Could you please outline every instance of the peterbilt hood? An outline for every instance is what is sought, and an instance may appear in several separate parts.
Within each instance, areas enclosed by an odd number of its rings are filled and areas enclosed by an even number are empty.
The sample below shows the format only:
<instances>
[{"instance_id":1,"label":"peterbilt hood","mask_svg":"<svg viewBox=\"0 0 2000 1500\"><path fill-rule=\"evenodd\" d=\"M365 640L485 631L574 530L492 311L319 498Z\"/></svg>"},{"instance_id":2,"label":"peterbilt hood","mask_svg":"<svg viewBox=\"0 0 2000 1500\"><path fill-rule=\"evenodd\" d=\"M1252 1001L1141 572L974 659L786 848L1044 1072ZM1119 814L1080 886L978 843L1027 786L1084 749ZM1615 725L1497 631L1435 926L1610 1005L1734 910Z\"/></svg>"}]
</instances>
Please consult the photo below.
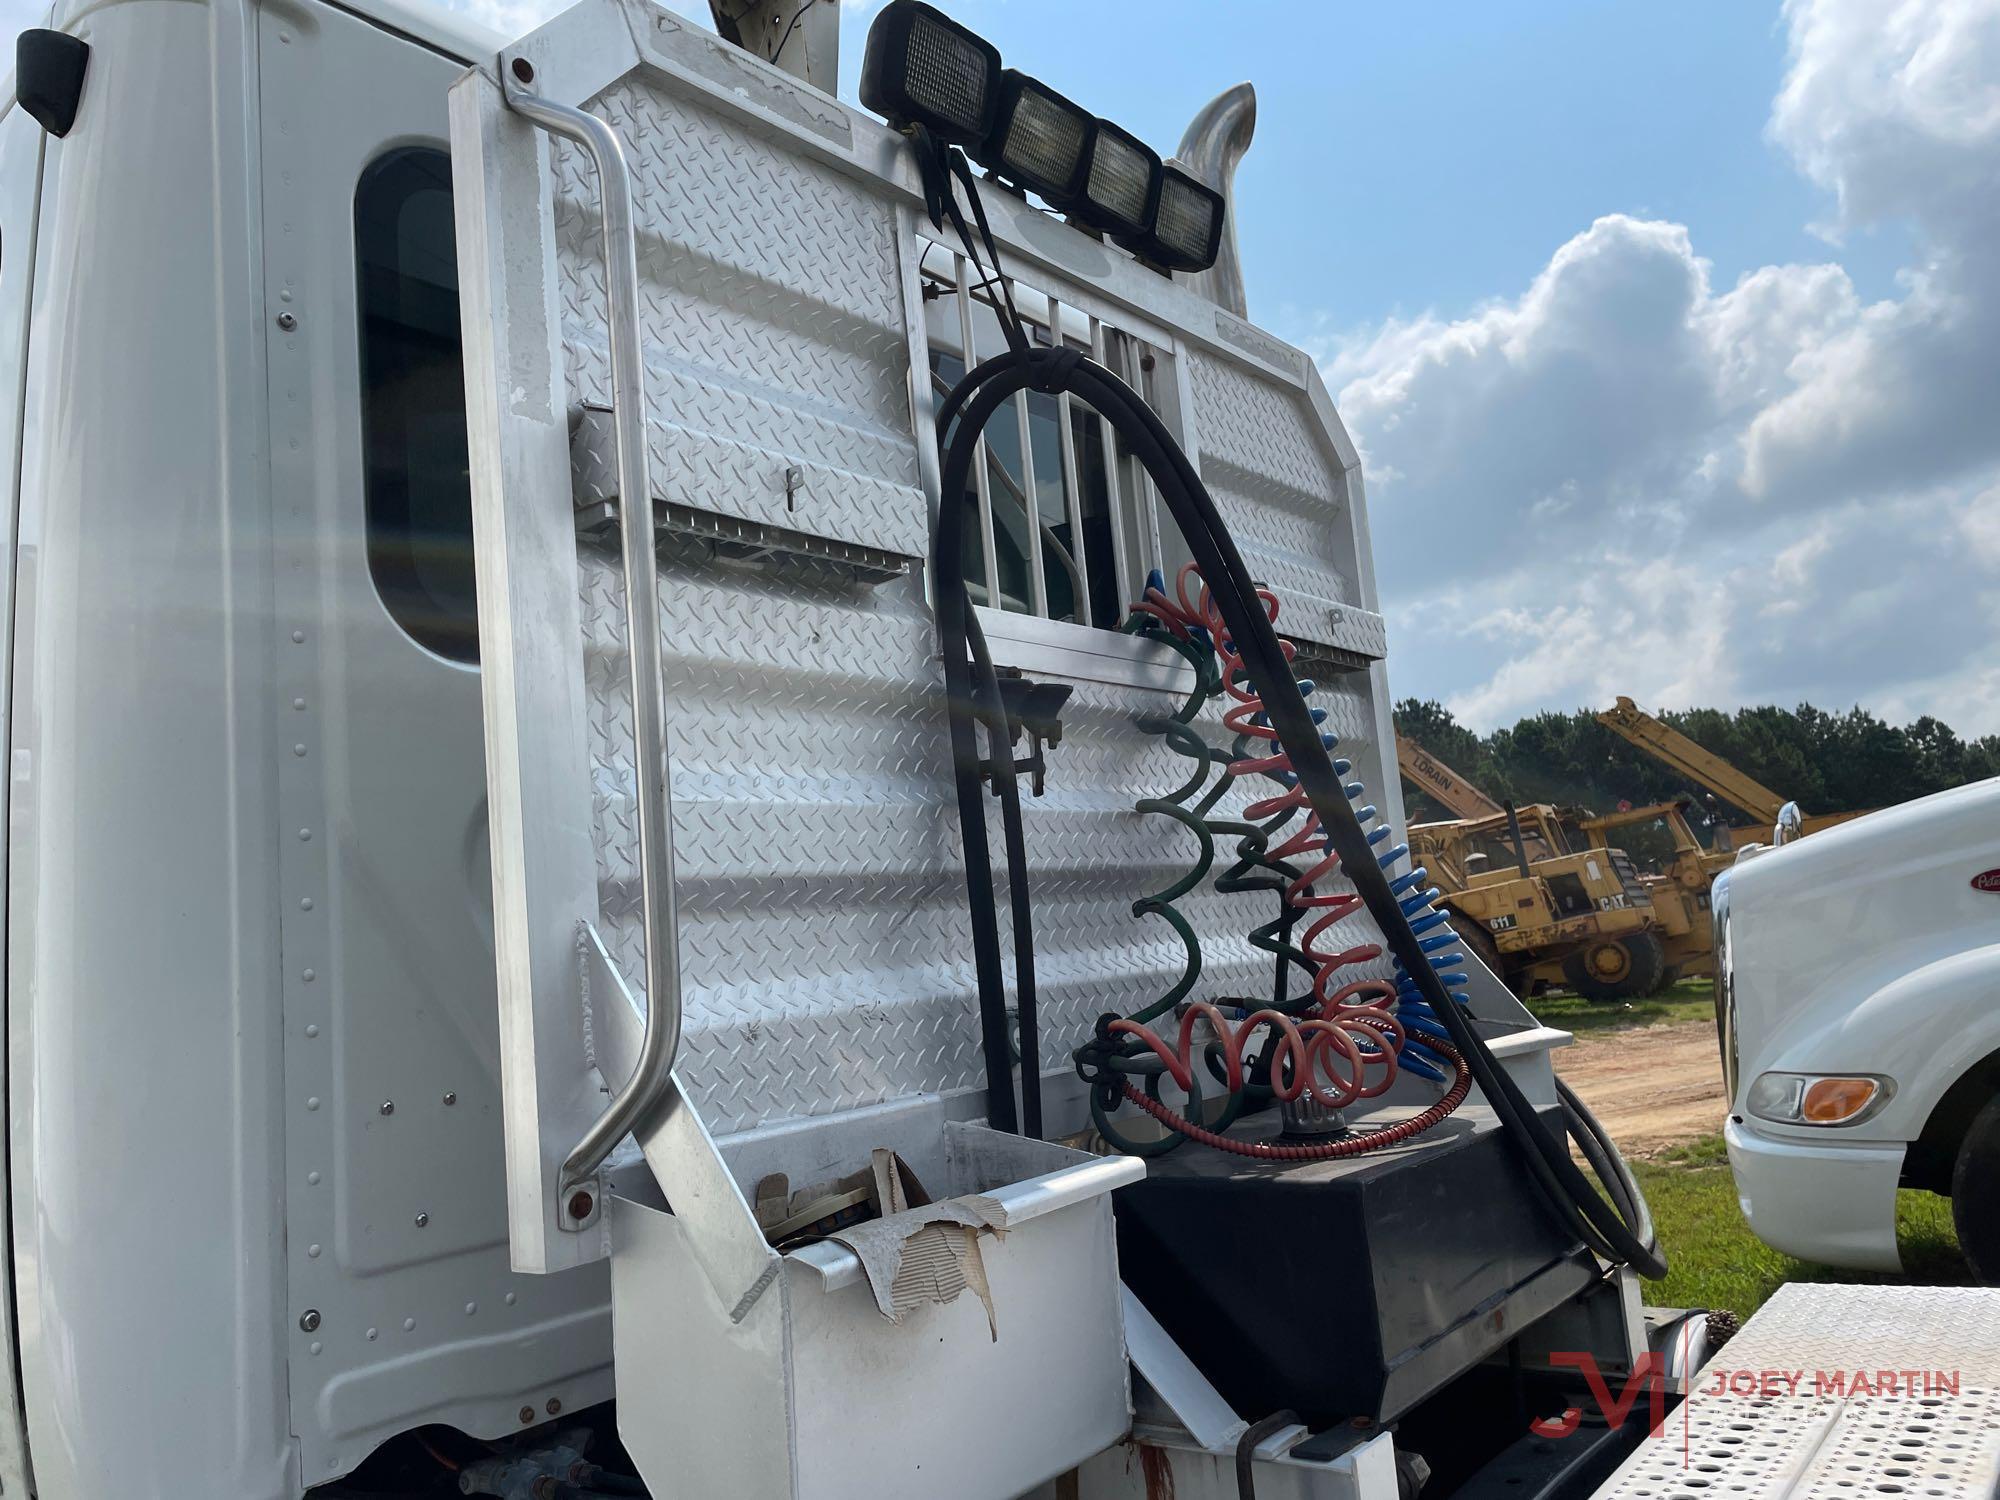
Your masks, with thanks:
<instances>
[{"instance_id":1,"label":"peterbilt hood","mask_svg":"<svg viewBox=\"0 0 2000 1500\"><path fill-rule=\"evenodd\" d=\"M2000 865L2000 777L1879 811L1740 862L1729 871L1729 927L1740 1057L1745 1081L1770 1065L1769 1040L1814 1024L1803 1014L1828 999L1854 1005L1901 975L1956 952L2000 942L2000 893L1977 888L1975 877Z\"/></svg>"}]
</instances>

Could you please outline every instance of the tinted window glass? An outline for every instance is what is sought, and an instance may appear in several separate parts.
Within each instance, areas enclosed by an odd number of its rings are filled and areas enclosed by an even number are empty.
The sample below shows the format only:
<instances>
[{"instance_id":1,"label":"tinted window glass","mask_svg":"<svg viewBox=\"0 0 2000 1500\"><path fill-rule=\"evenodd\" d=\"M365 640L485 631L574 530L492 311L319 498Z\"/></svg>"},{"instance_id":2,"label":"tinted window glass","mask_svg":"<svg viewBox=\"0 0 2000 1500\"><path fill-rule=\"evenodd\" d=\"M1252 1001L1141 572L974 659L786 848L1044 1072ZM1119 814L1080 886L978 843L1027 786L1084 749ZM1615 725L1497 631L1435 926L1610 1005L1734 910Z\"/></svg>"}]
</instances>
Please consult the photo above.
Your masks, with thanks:
<instances>
[{"instance_id":1,"label":"tinted window glass","mask_svg":"<svg viewBox=\"0 0 2000 1500\"><path fill-rule=\"evenodd\" d=\"M442 149L413 148L394 151L369 165L358 184L355 204L368 552L372 576L389 612L412 637L438 653L466 662L478 659L468 453L449 159Z\"/></svg>"}]
</instances>

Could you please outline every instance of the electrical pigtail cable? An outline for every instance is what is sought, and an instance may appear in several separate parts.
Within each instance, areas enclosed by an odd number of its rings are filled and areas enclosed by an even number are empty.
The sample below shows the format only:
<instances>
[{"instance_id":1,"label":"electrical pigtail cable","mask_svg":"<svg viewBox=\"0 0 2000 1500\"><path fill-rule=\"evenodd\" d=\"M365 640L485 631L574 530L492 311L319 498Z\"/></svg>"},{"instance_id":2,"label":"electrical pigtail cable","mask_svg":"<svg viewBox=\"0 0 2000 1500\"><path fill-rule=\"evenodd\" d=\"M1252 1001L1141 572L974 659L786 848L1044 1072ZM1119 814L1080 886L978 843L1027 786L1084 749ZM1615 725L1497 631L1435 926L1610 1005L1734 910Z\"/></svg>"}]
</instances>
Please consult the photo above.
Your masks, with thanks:
<instances>
[{"instance_id":1,"label":"electrical pigtail cable","mask_svg":"<svg viewBox=\"0 0 2000 1500\"><path fill-rule=\"evenodd\" d=\"M978 633L962 565L963 499L979 436L998 409L1024 389L1072 395L1110 422L1170 510L1214 605L1218 651L1226 644L1259 697L1259 726L1283 755L1325 843L1384 939L1423 1015L1425 1037L1440 1057L1462 1066L1497 1116L1557 1222L1598 1256L1658 1279L1667 1271L1634 1185L1599 1132L1594 1140L1579 1106L1564 1101L1568 1132L1580 1130L1587 1160L1597 1160L1614 1201L1607 1201L1570 1157L1567 1141L1545 1130L1533 1105L1492 1053L1434 963L1425 935L1413 930L1408 889L1397 890L1376 848L1386 830L1366 831L1291 669L1268 608L1201 478L1165 424L1123 380L1074 349L1034 347L1015 325L1007 352L972 367L939 409L943 500L932 561L977 948L981 921L974 867L983 870L986 846L972 723L976 712L1002 748L1009 742L995 680L980 670L976 708L972 643ZM946 154L932 151L926 169L935 212L948 216L978 263L950 184L953 175L966 185L984 229L971 173L948 169L941 187L933 178ZM1017 976L1027 1017L1033 957L1019 906L1015 922ZM981 983L990 1093L1010 1093L1005 1069L996 1068L988 988ZM1003 326L1011 321L1012 299L1002 279ZM995 275L1000 276L998 255L986 237ZM989 872L985 919L992 920ZM997 971L997 938L988 945ZM997 753L996 772L1011 758Z\"/></svg>"}]
</instances>

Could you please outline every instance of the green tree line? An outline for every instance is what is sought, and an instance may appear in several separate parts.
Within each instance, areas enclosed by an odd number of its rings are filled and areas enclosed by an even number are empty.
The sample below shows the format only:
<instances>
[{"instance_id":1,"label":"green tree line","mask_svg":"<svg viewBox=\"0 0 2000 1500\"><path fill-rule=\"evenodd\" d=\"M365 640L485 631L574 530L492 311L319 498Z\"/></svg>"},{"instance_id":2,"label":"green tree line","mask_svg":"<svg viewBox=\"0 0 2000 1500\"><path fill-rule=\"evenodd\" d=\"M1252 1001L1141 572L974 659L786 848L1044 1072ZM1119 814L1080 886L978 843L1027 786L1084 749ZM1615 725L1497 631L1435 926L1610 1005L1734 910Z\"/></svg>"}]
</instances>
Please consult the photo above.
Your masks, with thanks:
<instances>
[{"instance_id":1,"label":"green tree line","mask_svg":"<svg viewBox=\"0 0 2000 1500\"><path fill-rule=\"evenodd\" d=\"M1874 809L2000 774L2000 734L1964 740L1950 726L1928 715L1898 728L1859 707L1837 715L1803 703L1795 709L1766 705L1729 712L1709 708L1659 712L1658 717L1781 796L1814 814ZM1624 802L1639 805L1690 794L1698 812L1707 806L1706 791L1597 722L1593 711L1543 712L1482 736L1459 724L1438 701L1411 698L1395 705L1397 734L1421 745L1498 801L1567 803L1606 813ZM1405 782L1404 795L1412 823L1453 815ZM1740 825L1751 821L1741 810L1721 804L1723 820Z\"/></svg>"}]
</instances>

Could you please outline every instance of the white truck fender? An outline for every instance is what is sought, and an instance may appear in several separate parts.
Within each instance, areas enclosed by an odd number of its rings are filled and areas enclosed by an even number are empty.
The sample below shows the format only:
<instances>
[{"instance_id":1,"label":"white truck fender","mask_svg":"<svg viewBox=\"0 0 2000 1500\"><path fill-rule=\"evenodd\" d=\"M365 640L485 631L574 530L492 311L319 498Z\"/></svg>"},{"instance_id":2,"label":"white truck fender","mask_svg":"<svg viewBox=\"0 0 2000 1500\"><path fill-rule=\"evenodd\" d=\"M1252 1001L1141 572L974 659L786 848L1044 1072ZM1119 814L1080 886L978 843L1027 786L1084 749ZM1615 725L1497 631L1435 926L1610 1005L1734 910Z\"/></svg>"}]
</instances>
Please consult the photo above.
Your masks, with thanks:
<instances>
[{"instance_id":1,"label":"white truck fender","mask_svg":"<svg viewBox=\"0 0 2000 1500\"><path fill-rule=\"evenodd\" d=\"M1841 1135L1856 1139L1914 1141L1947 1091L1982 1060L2000 1051L2000 943L1950 954L1896 977L1859 1003L1827 1017L1825 1024L1800 1031L1755 1064L1760 1071L1877 1073L1894 1081L1894 1095L1880 1113ZM1783 1133L1827 1137L1826 1129L1803 1127Z\"/></svg>"}]
</instances>

